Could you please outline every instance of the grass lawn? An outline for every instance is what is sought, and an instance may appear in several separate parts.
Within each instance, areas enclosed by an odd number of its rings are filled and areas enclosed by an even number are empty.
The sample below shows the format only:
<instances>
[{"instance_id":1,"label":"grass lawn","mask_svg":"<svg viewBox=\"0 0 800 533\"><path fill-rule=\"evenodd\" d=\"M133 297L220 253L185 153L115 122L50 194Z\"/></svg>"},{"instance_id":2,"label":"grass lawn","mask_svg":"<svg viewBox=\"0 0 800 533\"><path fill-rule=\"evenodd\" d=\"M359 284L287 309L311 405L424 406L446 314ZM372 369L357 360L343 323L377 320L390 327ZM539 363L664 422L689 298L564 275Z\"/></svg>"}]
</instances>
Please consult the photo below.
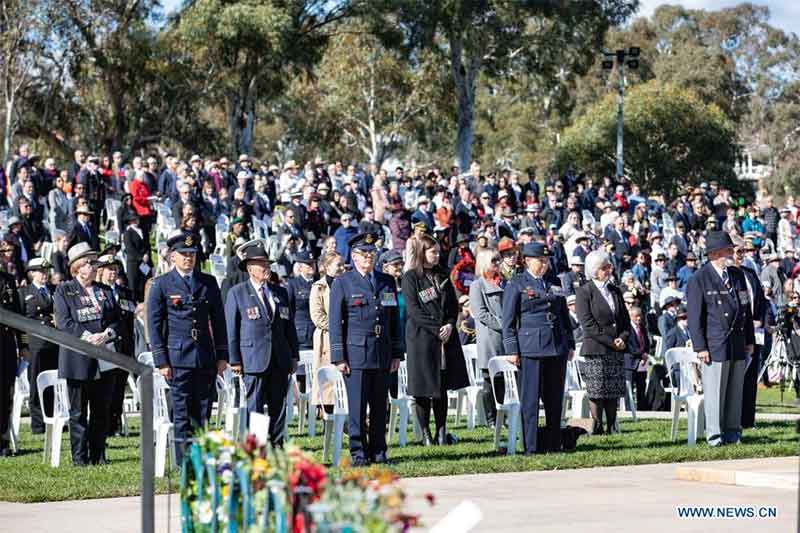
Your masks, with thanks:
<instances>
[{"instance_id":1,"label":"grass lawn","mask_svg":"<svg viewBox=\"0 0 800 533\"><path fill-rule=\"evenodd\" d=\"M746 432L741 445L711 449L702 444L690 449L686 445L686 421L682 420L679 441L669 442L670 421L666 420L644 420L637 422L621 419L622 434L614 436L581 437L576 453L535 456L498 456L493 449L493 434L485 427L469 431L463 426L450 429L460 438L455 446L426 448L416 445L400 448L390 445L389 455L395 462L393 469L402 477L544 470L637 464L797 455L797 439L792 422L761 423L756 430ZM63 436L61 468L51 469L42 461L43 437L31 434L28 425L21 430L21 452L15 457L0 460L0 501L37 502L137 495L139 491L139 440L136 434L127 438L113 438L109 440L108 456L112 465L78 469L71 466L68 435ZM314 438L296 438L294 442L321 459L322 441L319 436ZM157 480L156 489L162 493L177 490L179 478L174 472L171 481Z\"/></svg>"},{"instance_id":2,"label":"grass lawn","mask_svg":"<svg viewBox=\"0 0 800 533\"><path fill-rule=\"evenodd\" d=\"M800 405L795 403L796 397L793 387L787 382L783 392L783 402L781 402L781 393L779 385L774 385L769 388L759 385L757 397L757 412L762 413L785 413L800 414Z\"/></svg>"}]
</instances>

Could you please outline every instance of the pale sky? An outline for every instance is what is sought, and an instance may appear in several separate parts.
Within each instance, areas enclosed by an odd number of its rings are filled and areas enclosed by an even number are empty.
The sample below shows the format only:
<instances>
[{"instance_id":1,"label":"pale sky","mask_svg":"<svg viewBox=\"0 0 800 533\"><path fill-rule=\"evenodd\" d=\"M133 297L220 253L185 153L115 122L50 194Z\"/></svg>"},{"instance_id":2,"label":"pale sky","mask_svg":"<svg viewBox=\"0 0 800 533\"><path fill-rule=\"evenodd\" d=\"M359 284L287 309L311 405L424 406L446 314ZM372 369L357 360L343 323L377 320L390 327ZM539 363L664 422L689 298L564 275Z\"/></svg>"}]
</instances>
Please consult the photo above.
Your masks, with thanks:
<instances>
[{"instance_id":1,"label":"pale sky","mask_svg":"<svg viewBox=\"0 0 800 533\"><path fill-rule=\"evenodd\" d=\"M754 5L767 5L770 9L771 15L770 24L787 32L792 32L800 36L800 0L750 0ZM651 16L658 6L664 4L680 5L690 9L703 9L712 11L745 3L741 0L677 0L673 1L655 0L640 0L640 8L637 16Z\"/></svg>"}]
</instances>

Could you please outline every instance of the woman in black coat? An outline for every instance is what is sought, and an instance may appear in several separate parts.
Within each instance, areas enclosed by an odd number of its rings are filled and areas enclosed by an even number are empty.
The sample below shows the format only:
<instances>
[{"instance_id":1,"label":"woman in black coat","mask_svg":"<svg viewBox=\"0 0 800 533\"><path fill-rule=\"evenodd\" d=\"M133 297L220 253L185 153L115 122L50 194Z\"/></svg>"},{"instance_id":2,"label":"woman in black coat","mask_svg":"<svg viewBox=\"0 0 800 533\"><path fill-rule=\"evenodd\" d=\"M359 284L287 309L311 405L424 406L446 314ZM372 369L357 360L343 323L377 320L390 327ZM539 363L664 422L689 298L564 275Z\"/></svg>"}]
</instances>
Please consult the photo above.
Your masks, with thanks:
<instances>
[{"instance_id":1,"label":"woman in black coat","mask_svg":"<svg viewBox=\"0 0 800 533\"><path fill-rule=\"evenodd\" d=\"M61 345L59 353L59 378L66 379L70 406L69 415L69 426L73 465L107 464L105 453L110 414L111 377L110 366ZM97 253L92 250L87 243L79 243L70 248L68 254L70 269L74 279L63 283L57 287L54 297L54 315L56 328L96 345L106 345L114 351L113 339L117 337L120 319L119 308L114 302L112 290L95 282Z\"/></svg>"},{"instance_id":2,"label":"woman in black coat","mask_svg":"<svg viewBox=\"0 0 800 533\"><path fill-rule=\"evenodd\" d=\"M625 394L624 365L624 354L631 328L630 319L620 289L610 283L613 267L610 255L600 249L587 255L585 262L586 276L591 280L576 290L576 304L577 316L583 332L581 354L585 360L580 363L580 370L586 384L591 414L594 421L593 434L603 434L602 415L605 410L608 433L616 433L615 424L618 399Z\"/></svg>"},{"instance_id":3,"label":"woman in black coat","mask_svg":"<svg viewBox=\"0 0 800 533\"><path fill-rule=\"evenodd\" d=\"M438 268L441 250L437 241L429 235L424 235L414 243L407 262L407 270L401 282L407 308L406 338L408 374L408 394L415 397L417 416L423 431L424 445L430 445L434 441L429 428L431 407L433 408L436 427L436 441L443 445L449 443L446 425L448 397L446 391L459 389L470 385L463 354L455 327L458 315L458 305L454 289L446 272Z\"/></svg>"}]
</instances>

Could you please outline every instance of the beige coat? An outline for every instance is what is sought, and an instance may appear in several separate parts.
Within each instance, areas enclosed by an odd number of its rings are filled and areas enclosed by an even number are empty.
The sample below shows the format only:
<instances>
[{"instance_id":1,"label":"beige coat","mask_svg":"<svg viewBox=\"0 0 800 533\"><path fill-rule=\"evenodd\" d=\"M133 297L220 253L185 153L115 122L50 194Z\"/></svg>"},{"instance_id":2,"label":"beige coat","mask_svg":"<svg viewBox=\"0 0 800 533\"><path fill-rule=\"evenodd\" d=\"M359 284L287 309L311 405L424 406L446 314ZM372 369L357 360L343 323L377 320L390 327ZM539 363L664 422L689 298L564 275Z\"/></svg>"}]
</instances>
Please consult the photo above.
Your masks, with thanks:
<instances>
[{"instance_id":1,"label":"beige coat","mask_svg":"<svg viewBox=\"0 0 800 533\"><path fill-rule=\"evenodd\" d=\"M312 285L309 302L311 319L315 327L313 337L314 369L331 364L331 356L328 317L329 319L329 303L330 289L324 276ZM320 391L316 380L313 381L311 404L317 405L321 404L328 405L334 405L334 394L332 386L327 386L323 392L320 402Z\"/></svg>"}]
</instances>

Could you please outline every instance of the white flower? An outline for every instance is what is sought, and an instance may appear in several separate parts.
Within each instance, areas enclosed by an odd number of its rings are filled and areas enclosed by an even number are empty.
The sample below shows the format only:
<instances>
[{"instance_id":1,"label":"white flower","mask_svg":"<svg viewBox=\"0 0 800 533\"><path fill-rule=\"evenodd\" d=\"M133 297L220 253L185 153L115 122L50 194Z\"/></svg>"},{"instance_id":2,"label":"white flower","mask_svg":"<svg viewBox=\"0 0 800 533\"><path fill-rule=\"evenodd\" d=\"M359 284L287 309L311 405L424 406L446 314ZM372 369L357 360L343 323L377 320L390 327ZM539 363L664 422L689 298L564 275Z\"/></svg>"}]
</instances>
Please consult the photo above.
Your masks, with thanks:
<instances>
[{"instance_id":1,"label":"white flower","mask_svg":"<svg viewBox=\"0 0 800 533\"><path fill-rule=\"evenodd\" d=\"M231 481L233 477L232 471L229 469L225 469L222 473L221 478L223 483L228 485Z\"/></svg>"},{"instance_id":2,"label":"white flower","mask_svg":"<svg viewBox=\"0 0 800 533\"><path fill-rule=\"evenodd\" d=\"M211 523L213 517L213 513L210 501L202 501L197 504L197 509L198 517L201 523L206 524Z\"/></svg>"}]
</instances>

